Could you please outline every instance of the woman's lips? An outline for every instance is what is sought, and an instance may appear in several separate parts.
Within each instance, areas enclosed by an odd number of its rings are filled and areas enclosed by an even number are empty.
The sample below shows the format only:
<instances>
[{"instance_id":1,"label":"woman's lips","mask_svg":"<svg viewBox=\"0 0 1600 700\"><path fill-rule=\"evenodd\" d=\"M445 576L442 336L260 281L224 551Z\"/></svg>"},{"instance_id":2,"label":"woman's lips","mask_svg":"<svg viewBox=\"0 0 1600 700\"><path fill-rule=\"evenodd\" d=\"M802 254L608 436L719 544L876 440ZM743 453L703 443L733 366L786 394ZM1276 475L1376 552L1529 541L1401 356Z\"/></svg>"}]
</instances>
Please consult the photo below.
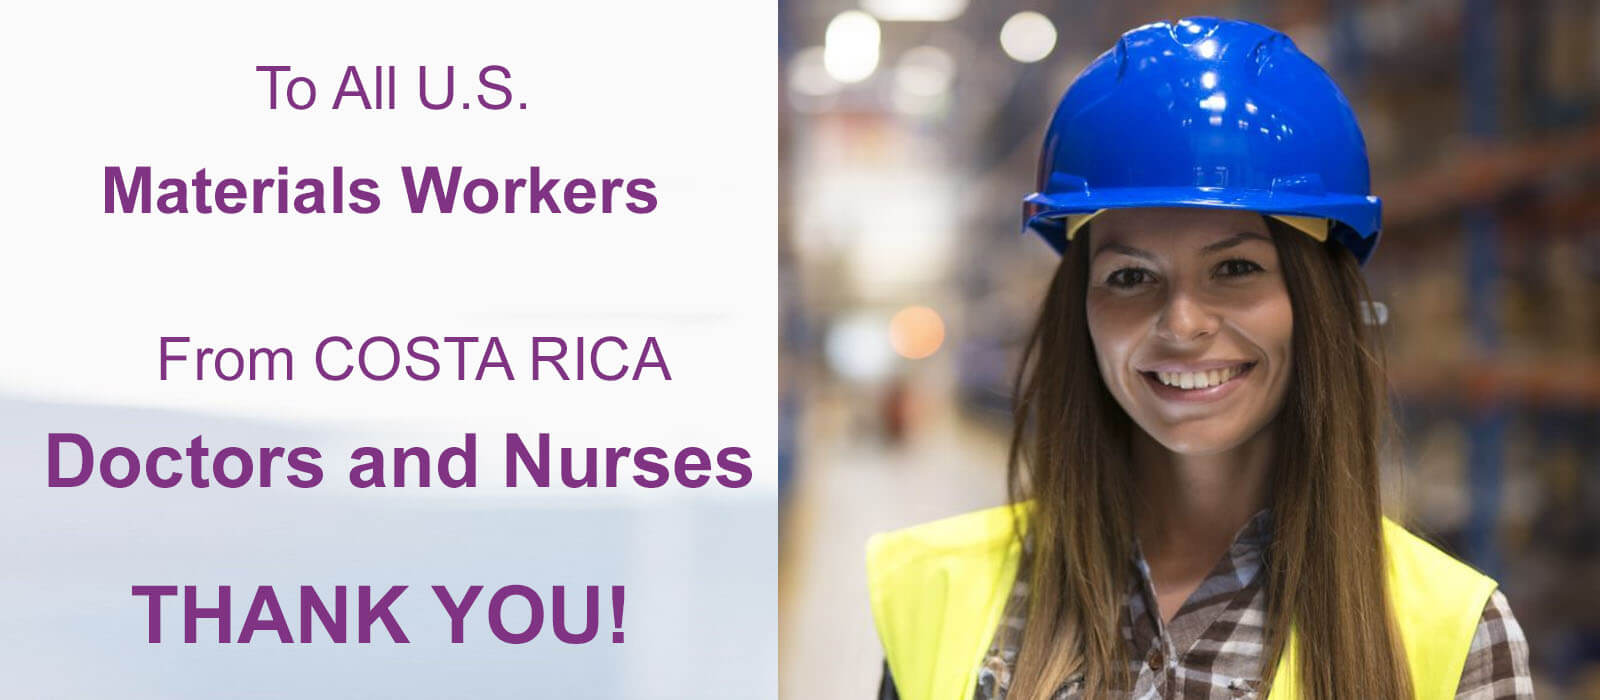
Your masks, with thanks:
<instances>
[{"instance_id":1,"label":"woman's lips","mask_svg":"<svg viewBox=\"0 0 1600 700\"><path fill-rule=\"evenodd\" d=\"M1205 402L1218 400L1233 392L1258 363L1246 362L1200 372L1167 372L1143 371L1139 372L1156 395L1162 399L1181 402ZM1162 382L1163 377L1175 383L1196 385L1209 384L1216 380L1220 383L1202 388L1183 388Z\"/></svg>"}]
</instances>

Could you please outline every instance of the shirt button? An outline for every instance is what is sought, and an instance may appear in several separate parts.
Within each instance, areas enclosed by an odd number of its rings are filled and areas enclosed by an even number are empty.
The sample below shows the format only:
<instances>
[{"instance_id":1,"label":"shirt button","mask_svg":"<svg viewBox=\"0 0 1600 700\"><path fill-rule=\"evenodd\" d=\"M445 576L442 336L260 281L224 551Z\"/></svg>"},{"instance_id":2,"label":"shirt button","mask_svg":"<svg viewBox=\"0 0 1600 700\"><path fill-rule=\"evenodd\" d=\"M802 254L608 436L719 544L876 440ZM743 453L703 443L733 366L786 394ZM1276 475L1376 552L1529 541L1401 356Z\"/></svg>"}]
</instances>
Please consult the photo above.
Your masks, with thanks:
<instances>
[{"instance_id":1,"label":"shirt button","mask_svg":"<svg viewBox=\"0 0 1600 700\"><path fill-rule=\"evenodd\" d=\"M1151 651L1147 659L1147 664L1152 671L1158 671L1162 669L1164 664L1164 656L1159 648Z\"/></svg>"}]
</instances>

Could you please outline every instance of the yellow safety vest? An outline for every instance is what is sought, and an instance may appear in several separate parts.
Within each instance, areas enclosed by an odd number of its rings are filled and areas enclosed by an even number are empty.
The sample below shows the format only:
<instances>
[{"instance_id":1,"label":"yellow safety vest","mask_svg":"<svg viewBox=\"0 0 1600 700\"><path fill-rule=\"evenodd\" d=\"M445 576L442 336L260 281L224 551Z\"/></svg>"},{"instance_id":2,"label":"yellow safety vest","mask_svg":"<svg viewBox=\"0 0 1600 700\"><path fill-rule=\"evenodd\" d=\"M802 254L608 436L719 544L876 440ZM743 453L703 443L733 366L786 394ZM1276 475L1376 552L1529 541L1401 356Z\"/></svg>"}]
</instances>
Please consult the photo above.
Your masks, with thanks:
<instances>
[{"instance_id":1,"label":"yellow safety vest","mask_svg":"<svg viewBox=\"0 0 1600 700\"><path fill-rule=\"evenodd\" d=\"M1010 507L1002 506L873 536L868 543L867 568L872 610L890 670L902 700L969 700L975 690L979 668L995 633L1014 582L1020 556L1020 544L1013 535ZM1496 583L1386 519L1383 523L1390 593L1417 700L1452 700L1455 694L1473 635ZM1289 700L1298 697L1294 635L1280 659L1270 699Z\"/></svg>"}]
</instances>

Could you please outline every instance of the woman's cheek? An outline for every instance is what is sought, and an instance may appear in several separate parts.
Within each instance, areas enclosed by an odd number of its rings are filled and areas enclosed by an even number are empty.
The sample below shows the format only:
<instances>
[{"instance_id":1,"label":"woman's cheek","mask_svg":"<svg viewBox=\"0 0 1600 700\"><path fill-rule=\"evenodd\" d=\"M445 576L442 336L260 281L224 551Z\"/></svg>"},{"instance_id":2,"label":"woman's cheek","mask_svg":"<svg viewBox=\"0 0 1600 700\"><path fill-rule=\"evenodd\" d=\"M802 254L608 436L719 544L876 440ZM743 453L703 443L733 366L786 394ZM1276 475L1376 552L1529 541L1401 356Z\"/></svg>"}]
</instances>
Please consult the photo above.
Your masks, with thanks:
<instances>
[{"instance_id":1,"label":"woman's cheek","mask_svg":"<svg viewBox=\"0 0 1600 700\"><path fill-rule=\"evenodd\" d=\"M1130 305L1113 303L1103 298L1098 300L1091 299L1086 315L1097 362L1103 381L1120 400L1126 393L1126 380L1124 370L1128 365L1128 360L1138 340L1139 311Z\"/></svg>"},{"instance_id":2,"label":"woman's cheek","mask_svg":"<svg viewBox=\"0 0 1600 700\"><path fill-rule=\"evenodd\" d=\"M1250 316L1250 335L1266 355L1271 366L1271 383L1267 388L1267 396L1274 414L1282 404L1291 383L1292 370L1293 311L1286 290L1266 303L1256 305Z\"/></svg>"}]
</instances>

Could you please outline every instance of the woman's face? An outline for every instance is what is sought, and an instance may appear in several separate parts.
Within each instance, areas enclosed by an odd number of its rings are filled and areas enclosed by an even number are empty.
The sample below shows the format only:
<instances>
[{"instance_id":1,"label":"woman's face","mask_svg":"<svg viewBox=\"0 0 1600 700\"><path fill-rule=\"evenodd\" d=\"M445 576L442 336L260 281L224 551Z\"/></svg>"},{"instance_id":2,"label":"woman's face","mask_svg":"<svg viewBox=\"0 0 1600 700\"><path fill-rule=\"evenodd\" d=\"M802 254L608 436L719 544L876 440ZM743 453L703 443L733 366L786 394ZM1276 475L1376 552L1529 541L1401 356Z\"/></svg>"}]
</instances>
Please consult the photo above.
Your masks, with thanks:
<instances>
[{"instance_id":1,"label":"woman's face","mask_svg":"<svg viewBox=\"0 0 1600 700\"><path fill-rule=\"evenodd\" d=\"M1103 381L1122 408L1151 438L1173 452L1195 456L1216 454L1233 449L1259 433L1275 418L1289 384L1293 313L1276 251L1263 217L1253 212L1186 208L1148 208L1105 211L1091 224L1087 319Z\"/></svg>"}]
</instances>

